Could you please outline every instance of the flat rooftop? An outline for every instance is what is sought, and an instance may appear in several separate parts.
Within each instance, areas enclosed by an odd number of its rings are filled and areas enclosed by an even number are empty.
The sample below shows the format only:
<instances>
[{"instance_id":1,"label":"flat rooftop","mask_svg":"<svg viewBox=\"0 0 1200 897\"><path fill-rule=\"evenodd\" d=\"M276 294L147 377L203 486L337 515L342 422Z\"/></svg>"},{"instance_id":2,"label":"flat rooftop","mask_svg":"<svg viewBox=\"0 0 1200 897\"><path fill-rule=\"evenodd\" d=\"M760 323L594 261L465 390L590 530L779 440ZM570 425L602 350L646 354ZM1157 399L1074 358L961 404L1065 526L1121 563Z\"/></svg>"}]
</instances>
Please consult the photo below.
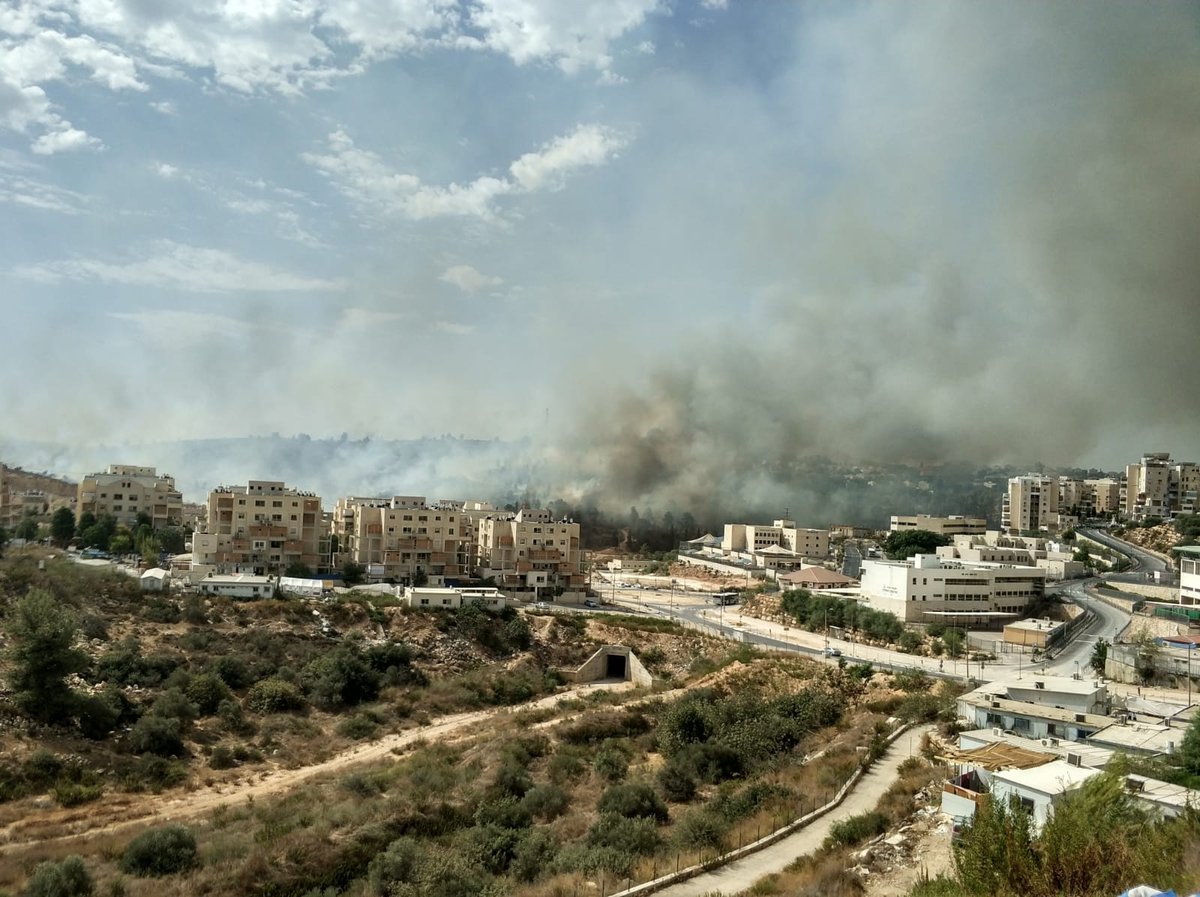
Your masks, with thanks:
<instances>
[{"instance_id":1,"label":"flat rooftop","mask_svg":"<svg viewBox=\"0 0 1200 897\"><path fill-rule=\"evenodd\" d=\"M1067 754L1076 754L1080 756L1082 765L1098 769L1106 767L1115 755L1113 750L1086 742L1077 742L1059 738L1032 739L1011 733L1003 732L997 734L990 728L963 731L959 734L960 746L965 742L1008 745L1028 751L1037 752L1045 756L1066 759Z\"/></svg>"},{"instance_id":2,"label":"flat rooftop","mask_svg":"<svg viewBox=\"0 0 1200 897\"><path fill-rule=\"evenodd\" d=\"M1100 770L1074 766L1060 760L1055 760L1049 763L1032 768L1011 770L1001 770L993 773L993 780L1006 782L1012 785L1047 795L1055 795L1065 792L1081 785L1088 779L1101 774Z\"/></svg>"},{"instance_id":3,"label":"flat rooftop","mask_svg":"<svg viewBox=\"0 0 1200 897\"><path fill-rule=\"evenodd\" d=\"M1181 743L1187 728L1182 725L1167 727L1136 722L1129 723L1113 723L1098 730L1088 738L1090 742L1117 749L1155 755L1169 755L1174 753Z\"/></svg>"}]
</instances>

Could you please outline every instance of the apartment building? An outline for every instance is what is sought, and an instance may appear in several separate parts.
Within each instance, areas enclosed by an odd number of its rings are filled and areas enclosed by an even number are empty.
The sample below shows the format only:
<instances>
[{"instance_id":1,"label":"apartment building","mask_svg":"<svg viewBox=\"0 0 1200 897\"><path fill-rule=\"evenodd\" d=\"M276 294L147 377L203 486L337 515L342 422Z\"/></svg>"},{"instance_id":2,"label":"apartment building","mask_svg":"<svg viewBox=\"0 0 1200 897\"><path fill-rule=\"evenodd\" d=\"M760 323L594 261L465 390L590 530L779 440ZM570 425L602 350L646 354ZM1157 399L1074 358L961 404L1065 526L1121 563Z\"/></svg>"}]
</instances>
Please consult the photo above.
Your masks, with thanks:
<instances>
[{"instance_id":1,"label":"apartment building","mask_svg":"<svg viewBox=\"0 0 1200 897\"><path fill-rule=\"evenodd\" d=\"M281 481L250 480L247 486L219 486L210 493L206 502L205 521L192 536L192 577L202 577L210 573L226 574L243 573L258 575L279 574L293 564L302 564L315 572L329 567L330 560L329 539L323 516L321 498L313 493L289 488Z\"/></svg>"},{"instance_id":2,"label":"apartment building","mask_svg":"<svg viewBox=\"0 0 1200 897\"><path fill-rule=\"evenodd\" d=\"M889 530L893 532L901 532L913 530L924 530L948 536L984 534L987 528L987 521L983 518L975 518L958 515L939 517L923 514L909 516L895 515L891 516Z\"/></svg>"},{"instance_id":3,"label":"apartment building","mask_svg":"<svg viewBox=\"0 0 1200 897\"><path fill-rule=\"evenodd\" d=\"M44 474L32 473L19 468L0 463L0 526L13 530L26 516L43 517L63 507L74 508L77 500L77 484Z\"/></svg>"},{"instance_id":4,"label":"apartment building","mask_svg":"<svg viewBox=\"0 0 1200 897\"><path fill-rule=\"evenodd\" d=\"M109 514L120 524L134 526L140 514L149 517L154 528L180 524L182 519L182 495L176 488L174 478L165 474L158 474L155 467L113 464L105 472L89 474L78 484L76 507L77 521L89 512L98 518Z\"/></svg>"},{"instance_id":5,"label":"apartment building","mask_svg":"<svg viewBox=\"0 0 1200 897\"><path fill-rule=\"evenodd\" d=\"M442 501L430 505L423 496L394 496L388 499L351 497L339 498L333 514L333 530L338 538L339 559L364 566L368 580L439 586L470 575L474 564L474 535L471 516L458 509L456 502Z\"/></svg>"},{"instance_id":6,"label":"apartment building","mask_svg":"<svg viewBox=\"0 0 1200 897\"><path fill-rule=\"evenodd\" d=\"M1059 484L1057 478L1032 473L1027 475L1009 478L1007 491L1002 500L1002 528L1007 532L1017 533L1052 529L1059 526Z\"/></svg>"},{"instance_id":7,"label":"apartment building","mask_svg":"<svg viewBox=\"0 0 1200 897\"><path fill-rule=\"evenodd\" d=\"M893 614L906 623L926 624L936 622L974 628L1000 628L1004 623L1026 616L1029 605L1044 595L1047 571L1028 565L972 562L919 554L904 561L866 560L862 562L861 589L870 607Z\"/></svg>"},{"instance_id":8,"label":"apartment building","mask_svg":"<svg viewBox=\"0 0 1200 897\"><path fill-rule=\"evenodd\" d=\"M1083 563L1074 560L1074 551L1061 543L1038 537L1024 536L1010 536L994 531L989 531L981 536L956 536L952 544L936 548L936 555L945 560L960 560L975 563L992 563L1035 566L1045 570L1048 579L1057 580L1085 576L1085 567Z\"/></svg>"},{"instance_id":9,"label":"apartment building","mask_svg":"<svg viewBox=\"0 0 1200 897\"><path fill-rule=\"evenodd\" d=\"M512 515L500 512L484 513L476 522L476 545L478 574L485 578L492 577L501 588L521 588L539 590L543 588L582 589L587 584L582 571L579 524L568 520L554 520L547 509L524 509Z\"/></svg>"},{"instance_id":10,"label":"apartment building","mask_svg":"<svg viewBox=\"0 0 1200 897\"><path fill-rule=\"evenodd\" d=\"M1150 516L1169 517L1179 514L1196 514L1200 508L1200 465L1189 462L1174 462L1168 453L1147 453L1139 463L1128 465L1125 469L1124 487L1121 497L1121 513L1132 519L1139 520Z\"/></svg>"}]
</instances>

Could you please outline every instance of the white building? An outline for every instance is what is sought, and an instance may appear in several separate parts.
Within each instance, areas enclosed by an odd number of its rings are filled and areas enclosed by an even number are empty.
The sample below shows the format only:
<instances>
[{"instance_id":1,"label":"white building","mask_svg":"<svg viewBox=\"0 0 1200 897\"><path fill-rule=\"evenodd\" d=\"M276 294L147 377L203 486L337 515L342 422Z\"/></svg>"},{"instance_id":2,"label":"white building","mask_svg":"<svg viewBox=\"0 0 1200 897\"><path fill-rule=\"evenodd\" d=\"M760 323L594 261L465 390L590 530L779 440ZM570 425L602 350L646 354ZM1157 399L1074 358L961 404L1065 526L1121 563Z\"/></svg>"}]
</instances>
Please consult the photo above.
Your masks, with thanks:
<instances>
[{"instance_id":1,"label":"white building","mask_svg":"<svg viewBox=\"0 0 1200 897\"><path fill-rule=\"evenodd\" d=\"M451 610L473 603L479 604L490 610L501 610L507 605L507 597L497 589L490 587L447 588L443 587L409 587L397 590L402 605L413 608Z\"/></svg>"},{"instance_id":2,"label":"white building","mask_svg":"<svg viewBox=\"0 0 1200 897\"><path fill-rule=\"evenodd\" d=\"M986 518L975 518L956 515L937 517L925 514L911 516L893 515L890 519L890 532L902 532L914 530L924 530L943 535L981 535L986 532L987 524Z\"/></svg>"},{"instance_id":3,"label":"white building","mask_svg":"<svg viewBox=\"0 0 1200 897\"><path fill-rule=\"evenodd\" d=\"M247 574L210 574L197 583L198 590L205 594L244 599L253 599L270 598L274 596L277 582L273 577Z\"/></svg>"},{"instance_id":4,"label":"white building","mask_svg":"<svg viewBox=\"0 0 1200 897\"><path fill-rule=\"evenodd\" d=\"M143 592L161 592L166 590L170 579L170 573L166 570L155 567L147 570L140 575L140 587Z\"/></svg>"},{"instance_id":5,"label":"white building","mask_svg":"<svg viewBox=\"0 0 1200 897\"><path fill-rule=\"evenodd\" d=\"M1181 605L1200 605L1200 546L1183 546L1172 549L1180 556L1180 582L1179 601Z\"/></svg>"},{"instance_id":6,"label":"white building","mask_svg":"<svg viewBox=\"0 0 1200 897\"><path fill-rule=\"evenodd\" d=\"M1026 769L999 770L991 774L991 791L993 800L1006 803L1013 799L1030 814L1034 833L1040 832L1052 814L1054 805L1066 794L1082 786L1088 779L1101 774L1100 770L1073 765L1061 760L1054 760L1046 764Z\"/></svg>"},{"instance_id":7,"label":"white building","mask_svg":"<svg viewBox=\"0 0 1200 897\"><path fill-rule=\"evenodd\" d=\"M1028 605L1044 595L1046 571L1030 566L945 560L933 555L917 555L905 561L868 560L862 562L862 592L872 608L890 613L907 623L942 623L977 628L996 628L1005 622L1026 616Z\"/></svg>"}]
</instances>

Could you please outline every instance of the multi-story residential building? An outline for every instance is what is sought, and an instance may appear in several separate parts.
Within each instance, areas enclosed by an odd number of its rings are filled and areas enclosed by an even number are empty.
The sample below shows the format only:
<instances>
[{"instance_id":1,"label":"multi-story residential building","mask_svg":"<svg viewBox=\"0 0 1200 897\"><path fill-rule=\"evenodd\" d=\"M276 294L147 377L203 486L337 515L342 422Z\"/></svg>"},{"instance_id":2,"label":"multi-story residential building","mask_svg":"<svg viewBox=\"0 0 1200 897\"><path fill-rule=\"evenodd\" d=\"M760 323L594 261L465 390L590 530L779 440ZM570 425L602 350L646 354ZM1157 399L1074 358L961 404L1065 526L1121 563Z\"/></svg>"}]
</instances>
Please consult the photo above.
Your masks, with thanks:
<instances>
[{"instance_id":1,"label":"multi-story residential building","mask_svg":"<svg viewBox=\"0 0 1200 897\"><path fill-rule=\"evenodd\" d=\"M1120 509L1120 500L1121 490L1119 481L1109 478L1084 480L1085 487L1083 514L1087 516L1104 516L1118 513Z\"/></svg>"},{"instance_id":2,"label":"multi-story residential building","mask_svg":"<svg viewBox=\"0 0 1200 897\"><path fill-rule=\"evenodd\" d=\"M202 577L209 573L249 573L257 575L279 574L295 563L316 571L327 568L329 563L329 537L324 525L320 496L290 488L282 482L250 480L247 486L220 486L208 495L205 521L192 537L192 577Z\"/></svg>"},{"instance_id":3,"label":"multi-story residential building","mask_svg":"<svg viewBox=\"0 0 1200 897\"><path fill-rule=\"evenodd\" d=\"M1178 514L1195 514L1200 508L1200 465L1189 462L1174 462L1168 453L1147 453L1139 463L1126 466L1124 486L1121 498L1121 512L1127 517L1138 520L1151 516L1168 517Z\"/></svg>"},{"instance_id":4,"label":"multi-story residential building","mask_svg":"<svg viewBox=\"0 0 1200 897\"><path fill-rule=\"evenodd\" d=\"M1084 576L1086 571L1083 563L1074 560L1074 552L1060 543L1037 537L1025 536L1010 536L994 531L990 531L981 536L956 536L952 544L936 548L936 555L947 560L961 560L973 563L997 563L1039 567L1046 571L1047 578L1057 580Z\"/></svg>"},{"instance_id":5,"label":"multi-story residential building","mask_svg":"<svg viewBox=\"0 0 1200 897\"><path fill-rule=\"evenodd\" d=\"M976 628L999 628L1006 622L1025 616L1029 605L1044 595L1046 571L1032 566L969 562L919 554L904 561L863 560L861 587L870 607L893 614L906 623L923 623L938 622Z\"/></svg>"},{"instance_id":6,"label":"multi-story residential building","mask_svg":"<svg viewBox=\"0 0 1200 897\"><path fill-rule=\"evenodd\" d=\"M154 528L180 524L182 517L182 495L176 488L174 478L165 474L159 475L154 467L113 464L106 471L85 476L78 486L76 507L77 519L90 512L97 518L109 515L120 524L134 526L139 515L146 515Z\"/></svg>"},{"instance_id":7,"label":"multi-story residential building","mask_svg":"<svg viewBox=\"0 0 1200 897\"><path fill-rule=\"evenodd\" d=\"M1027 475L1009 478L1007 491L1002 501L1002 528L1008 532L1025 532L1056 528L1059 524L1059 484L1057 478L1032 473Z\"/></svg>"},{"instance_id":8,"label":"multi-story residential building","mask_svg":"<svg viewBox=\"0 0 1200 897\"><path fill-rule=\"evenodd\" d=\"M440 586L471 574L474 548L472 520L452 502L439 502L431 507L423 496L394 496L388 499L349 497L339 499L333 515L334 532L338 535L339 559L352 561L364 567L369 580Z\"/></svg>"},{"instance_id":9,"label":"multi-story residential building","mask_svg":"<svg viewBox=\"0 0 1200 897\"><path fill-rule=\"evenodd\" d=\"M496 513L485 514L476 521L476 544L478 572L481 577L494 579L501 588L524 588L538 590L543 588L582 589L586 583L582 568L579 524L568 520L553 520L551 513L544 509L524 509L514 514Z\"/></svg>"},{"instance_id":10,"label":"multi-story residential building","mask_svg":"<svg viewBox=\"0 0 1200 897\"><path fill-rule=\"evenodd\" d=\"M19 468L0 463L0 525L12 530L27 516L41 518L63 507L74 508L77 500L77 484L44 474L32 473Z\"/></svg>"},{"instance_id":11,"label":"multi-story residential building","mask_svg":"<svg viewBox=\"0 0 1200 897\"><path fill-rule=\"evenodd\" d=\"M911 516L893 515L890 519L890 532L900 532L914 530L924 530L947 536L984 534L988 523L985 518L974 518L957 515L937 517L926 514L920 514Z\"/></svg>"}]
</instances>

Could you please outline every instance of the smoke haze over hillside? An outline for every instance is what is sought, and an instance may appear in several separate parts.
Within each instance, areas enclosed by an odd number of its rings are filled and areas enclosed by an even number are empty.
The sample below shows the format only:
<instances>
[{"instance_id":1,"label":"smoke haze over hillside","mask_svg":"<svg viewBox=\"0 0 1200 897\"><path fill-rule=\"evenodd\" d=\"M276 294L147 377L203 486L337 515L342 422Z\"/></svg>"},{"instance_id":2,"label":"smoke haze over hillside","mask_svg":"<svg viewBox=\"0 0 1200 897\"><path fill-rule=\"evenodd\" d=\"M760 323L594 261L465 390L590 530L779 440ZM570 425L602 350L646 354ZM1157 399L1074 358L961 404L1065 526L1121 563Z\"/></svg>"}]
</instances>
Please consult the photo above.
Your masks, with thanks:
<instances>
[{"instance_id":1,"label":"smoke haze over hillside","mask_svg":"<svg viewBox=\"0 0 1200 897\"><path fill-rule=\"evenodd\" d=\"M155 464L183 479L282 478L303 488L456 496L532 493L618 508L783 509L830 518L859 508L864 495L830 496L807 458L969 465L1055 463L1116 467L1151 449L1200 460L1200 402L1194 370L1200 323L1200 8L1195 4L843 4L601 3L564 23L551 0L529 3L511 31L487 3L400 13L381 31L331 3L280 12L252 35L237 17L175 15L195 47L158 46L133 5L119 21L46 0L25 19L0 24L14 48L0 80L26 102L39 89L52 99L0 118L0 261L11 340L0 361L4 389L0 458L75 475L115 462ZM91 35L111 54L34 65L61 29ZM287 440L180 442L275 432L333 437L309 449ZM390 441L441 432L468 438L402 446ZM19 452L30 443L64 445L61 453ZM138 457L113 457L101 448L137 447Z\"/></svg>"}]
</instances>

